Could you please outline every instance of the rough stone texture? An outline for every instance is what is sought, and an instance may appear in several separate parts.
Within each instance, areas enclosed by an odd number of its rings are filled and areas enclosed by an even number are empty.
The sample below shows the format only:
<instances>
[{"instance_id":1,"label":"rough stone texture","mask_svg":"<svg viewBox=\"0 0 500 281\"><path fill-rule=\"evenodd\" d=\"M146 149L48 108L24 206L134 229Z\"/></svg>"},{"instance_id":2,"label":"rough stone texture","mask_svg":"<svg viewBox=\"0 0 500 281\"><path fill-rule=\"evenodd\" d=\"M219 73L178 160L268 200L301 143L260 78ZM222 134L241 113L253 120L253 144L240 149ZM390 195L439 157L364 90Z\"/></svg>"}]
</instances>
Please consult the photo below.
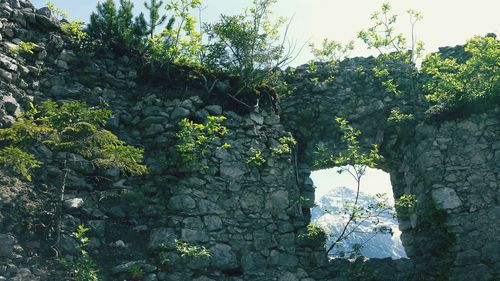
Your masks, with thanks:
<instances>
[{"instance_id":1,"label":"rough stone texture","mask_svg":"<svg viewBox=\"0 0 500 281\"><path fill-rule=\"evenodd\" d=\"M387 94L377 82L356 69L370 69L371 60L357 58L342 62L335 70L326 68L329 74L324 77L336 77L330 82L304 82L282 103L284 124L299 140L303 181L302 193L304 197L312 196L309 174L315 160L314 153L318 145L323 146L325 155L336 154L342 147L339 131L333 119L336 115L347 119L356 128L362 131L361 145L367 148L372 144L378 144L384 159L379 167L390 173L395 198L405 194L415 194L417 202L413 211L398 215L403 244L409 257L415 274L426 280L437 278L449 280L465 280L463 266L470 267L480 271L478 275L481 280L496 279L500 271L495 250L489 251L490 247L500 248L500 236L496 234L500 226L497 216L500 193L498 187L500 180L498 161L500 145L500 130L499 107L453 120L431 121L424 118L425 103L418 99ZM397 107L402 111L414 113L414 120L406 123L394 124L387 121L390 110ZM292 83L322 76L323 67L316 73L300 67L290 79ZM381 280L406 280L415 275L404 275L402 279L396 278L398 271L393 271L396 275L377 278ZM306 255L302 263L310 263L311 257ZM307 249L299 251L302 255Z\"/></svg>"},{"instance_id":2,"label":"rough stone texture","mask_svg":"<svg viewBox=\"0 0 500 281\"><path fill-rule=\"evenodd\" d=\"M138 78L140 70L133 58L108 54L91 58L74 51L47 9L36 9L27 1L0 1L0 126L10 125L19 111L28 108L29 103L48 99L85 101L91 106L109 108L114 112L108 127L128 143L145 148L145 159L151 174L141 177L125 177L113 170L99 171L79 156L51 151L46 147L34 147L38 157L48 164L36 172L33 183L22 182L6 171L0 171L0 280L65 280L65 274L54 259L54 251L71 258L77 254L71 233L81 224L90 226L90 251L106 280L126 280L128 268L142 268L145 280L196 280L200 281L281 280L303 281L344 280L493 280L500 275L500 195L499 191L500 135L500 107L448 121L428 122L423 116L424 103L421 96L387 94L370 73L374 60L361 58L346 60L334 68L321 66L316 72L302 66L285 78L294 90L278 104L279 112L264 108L243 113L213 97L225 93L230 85L226 81L218 82L212 96L189 81L151 81ZM379 144L384 158L381 168L390 173L395 195L416 194L417 205L410 213L400 212L399 218L403 242L410 260L328 260L321 241L304 241L299 239L310 219L310 208L314 198L314 186L309 176L314 164L314 152L317 145L325 147L328 153L335 153L343 148L333 116L342 116L362 132L361 143L365 148L374 143ZM202 122L209 115L224 115L229 132L221 141L231 144L231 149L214 151L199 161L209 169L198 169L185 164L175 155L177 124L184 116ZM176 239L209 249L214 256L209 260L187 260L175 249ZM280 138L291 134L300 142L293 154L273 155L270 150L277 145ZM33 42L38 45L34 56L23 58L9 49L21 40ZM409 123L394 124L387 121L390 110L396 107L415 116ZM261 168L247 164L252 148L262 150L267 161ZM65 184L66 209L57 205L63 180ZM171 263L160 264L159 255L163 250ZM407 86L409 81L398 81Z\"/></svg>"}]
</instances>

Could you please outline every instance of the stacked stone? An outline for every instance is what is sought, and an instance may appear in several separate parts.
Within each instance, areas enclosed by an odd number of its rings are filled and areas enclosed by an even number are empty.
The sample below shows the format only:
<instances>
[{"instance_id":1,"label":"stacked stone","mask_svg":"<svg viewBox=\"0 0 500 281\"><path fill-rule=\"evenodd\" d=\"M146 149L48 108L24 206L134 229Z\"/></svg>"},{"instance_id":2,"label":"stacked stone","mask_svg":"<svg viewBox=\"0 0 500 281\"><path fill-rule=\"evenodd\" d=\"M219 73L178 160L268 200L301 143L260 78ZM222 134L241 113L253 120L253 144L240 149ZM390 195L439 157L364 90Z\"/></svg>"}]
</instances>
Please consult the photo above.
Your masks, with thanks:
<instances>
[{"instance_id":1,"label":"stacked stone","mask_svg":"<svg viewBox=\"0 0 500 281\"><path fill-rule=\"evenodd\" d=\"M375 62L372 58L349 59L335 66L319 65L313 70L305 65L287 74L286 81L294 90L280 102L281 114L257 108L248 114L236 113L236 109L218 103L223 92L206 93L195 81L153 81L141 78L140 63L133 58L111 54L84 54L72 47L47 8L36 10L28 1L0 0L0 127L10 125L18 113L30 103L48 99L85 101L89 106L112 109L113 115L107 127L128 143L145 148L145 161L151 172L144 177L126 177L113 170L99 170L78 154L55 152L45 146L33 147L33 153L47 165L36 173L33 182L27 183L6 172L0 172L0 280L64 280L66 273L51 257L57 254L71 260L77 256L76 243L71 234L81 223L91 228L89 250L106 280L124 279L134 269L141 269L144 280L266 280L292 281L335 280L358 280L367 276L375 280L409 280L422 277L426 280L492 280L500 273L499 208L500 130L498 108L459 119L430 124L422 118L425 106L420 95L392 95L385 90L371 72ZM399 216L403 242L411 260L335 260L328 262L322 240L299 239L310 219L310 209L314 201L314 186L309 176L314 167L314 150L321 144L330 155L345 148L334 119L335 115L342 117L362 131L361 146L367 150L372 144L379 144L384 158L379 167L390 173L395 195L416 194L416 208ZM202 169L183 164L176 152L178 122L185 117L201 123L209 116L227 116L224 124L230 131L221 141L232 145L228 150L215 150L199 159L210 168ZM211 259L186 261L175 248L176 239L207 248L212 254ZM281 155L271 153L281 137L291 135L299 141L298 150ZM391 109L415 115L411 122L393 123L387 122ZM33 54L24 56L11 50L22 41L36 43ZM252 148L262 151L266 161L261 167L246 163L253 155ZM58 197L63 181L65 188L63 209L57 211ZM166 252L172 264L159 264L159 252ZM402 79L404 88L416 82ZM58 214L45 216L41 210Z\"/></svg>"},{"instance_id":2,"label":"stacked stone","mask_svg":"<svg viewBox=\"0 0 500 281\"><path fill-rule=\"evenodd\" d=\"M373 273L376 280L408 280L422 278L429 281L439 277L448 280L467 280L475 278L490 280L499 274L497 250L500 246L497 232L498 224L496 220L500 193L497 187L499 181L498 168L499 124L498 107L479 114L474 114L455 120L431 122L423 117L427 104L422 102L422 97L398 96L386 92L378 80L365 73L373 67L373 59L355 58L346 60L335 66L326 65L312 71L309 66L299 67L286 81L295 87L294 92L282 101L284 125L299 139L299 166L304 167L299 176L304 178L301 193L312 200L314 187L309 177L310 169L327 168L331 166L314 166L317 145L324 147L323 156L336 155L345 148L337 125L333 118L337 116L344 118L361 131L360 146L368 150L372 144L378 144L384 159L378 164L380 168L390 173L395 199L406 194L416 194L416 205L414 209L398 216L402 233L402 242L411 261L367 261L362 264L375 269L384 263L383 268L393 268L391 277L378 274L376 269ZM313 276L319 280L333 278L356 269L355 263L334 261L331 266L319 265L326 269ZM413 114L413 121L400 123L387 122L392 108L398 108L403 112ZM304 247L298 251L301 255L306 255L305 264L321 256L321 249L317 246L316 251ZM442 49L447 53L460 48ZM407 272L403 274L398 268L402 268Z\"/></svg>"}]
</instances>

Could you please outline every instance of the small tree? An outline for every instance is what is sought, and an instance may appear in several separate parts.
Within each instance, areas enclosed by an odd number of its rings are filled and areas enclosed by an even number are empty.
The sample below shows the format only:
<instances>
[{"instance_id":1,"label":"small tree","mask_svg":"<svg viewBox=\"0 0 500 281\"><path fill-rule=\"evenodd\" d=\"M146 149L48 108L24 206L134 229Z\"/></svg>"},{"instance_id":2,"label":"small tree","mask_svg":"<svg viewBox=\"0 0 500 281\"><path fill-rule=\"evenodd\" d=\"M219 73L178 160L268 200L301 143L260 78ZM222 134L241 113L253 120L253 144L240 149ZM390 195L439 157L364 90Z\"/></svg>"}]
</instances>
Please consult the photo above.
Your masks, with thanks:
<instances>
[{"instance_id":1,"label":"small tree","mask_svg":"<svg viewBox=\"0 0 500 281\"><path fill-rule=\"evenodd\" d=\"M98 40L100 44L110 47L118 51L140 51L144 49L145 45L145 36L148 35L148 29L146 21L142 13L138 16L133 16L133 3L129 0L120 0L118 9L116 6L114 0L107 0L97 5L97 11L91 14L90 23L87 28L88 33L94 40Z\"/></svg>"},{"instance_id":2,"label":"small tree","mask_svg":"<svg viewBox=\"0 0 500 281\"><path fill-rule=\"evenodd\" d=\"M232 97L236 97L243 92L255 89L264 84L268 84L272 82L278 69L288 63L292 57L293 47L287 50L285 46L286 40L286 30L283 38L280 34L280 29L286 21L283 17L274 22L271 19L271 12L270 7L278 0L254 0L252 7L241 14L232 16L222 15L219 22L205 25L205 29L209 39L208 53L205 57L205 62L217 70L230 73L238 77L238 89L232 93Z\"/></svg>"},{"instance_id":3,"label":"small tree","mask_svg":"<svg viewBox=\"0 0 500 281\"><path fill-rule=\"evenodd\" d=\"M148 2L143 3L149 13L149 20L147 24L148 31L150 38L153 38L156 27L160 26L164 23L167 18L166 14L160 15L160 9L163 5L163 1L159 0L150 0L149 5Z\"/></svg>"},{"instance_id":4,"label":"small tree","mask_svg":"<svg viewBox=\"0 0 500 281\"><path fill-rule=\"evenodd\" d=\"M201 0L176 0L168 3L165 7L167 12L172 14L163 31L150 39L150 56L154 62L158 62L162 65L180 64L189 65L199 65L203 46L201 42L201 33L196 31L196 19L190 14L192 9L201 8Z\"/></svg>"},{"instance_id":5,"label":"small tree","mask_svg":"<svg viewBox=\"0 0 500 281\"><path fill-rule=\"evenodd\" d=\"M406 57L413 63L422 55L423 49L423 42L416 39L415 30L415 25L423 18L420 12L410 9L406 11L410 17L411 30L412 34L410 45L408 45L406 37L401 33L397 33L395 26L397 19L397 14L390 14L391 10L391 7L389 3L382 4L381 10L373 13L371 17L373 24L370 28L363 30L358 33L358 38L362 40L367 46L370 49L375 49L382 55L389 53L395 53L401 55L406 55L409 50L410 56Z\"/></svg>"},{"instance_id":6,"label":"small tree","mask_svg":"<svg viewBox=\"0 0 500 281\"><path fill-rule=\"evenodd\" d=\"M421 13L410 9L407 12L410 18L411 30L411 41L409 45L405 36L401 33L397 32L395 26L398 16L395 14L391 14L391 6L387 3L382 5L381 10L373 13L371 17L373 25L367 29L359 32L358 37L366 44L369 49L375 49L380 53L376 60L377 64L373 69L374 75L382 80L382 84L387 91L396 95L401 94L402 90L401 84L397 80L409 79L411 83L410 88L411 93L415 95L416 89L414 79L416 62L422 55L424 48L423 42L416 39L415 30L416 23L422 19Z\"/></svg>"},{"instance_id":7,"label":"small tree","mask_svg":"<svg viewBox=\"0 0 500 281\"><path fill-rule=\"evenodd\" d=\"M367 153L361 153L358 138L360 136L361 132L349 125L347 120L336 116L336 121L339 123L340 129L343 134L342 139L347 145L347 152L341 152L336 156L327 158L327 161L331 162L337 166L341 166L337 172L342 173L346 172L351 175L356 182L356 196L354 200L354 203L347 207L347 212L349 213L347 222L339 234L337 234L335 239L327 251L329 254L337 244L346 239L350 234L354 232L357 227L352 227L352 225L359 226L361 221L368 219L362 212L358 205L358 201L360 192L362 178L365 174L367 167L375 167L376 163L381 157L378 152L378 147L375 143L372 149Z\"/></svg>"},{"instance_id":8,"label":"small tree","mask_svg":"<svg viewBox=\"0 0 500 281\"><path fill-rule=\"evenodd\" d=\"M103 128L111 115L110 110L87 108L86 104L79 102L70 102L59 105L52 101L45 101L39 106L32 106L31 110L27 111L20 115L11 127L0 129L0 163L18 173L26 179L31 179L30 170L43 164L30 151L33 146L46 145L54 150L75 153L79 154L88 159L98 167L107 168L117 168L122 172L134 175L140 175L147 171L146 167L140 163L144 150L127 145L111 132ZM13 157L16 161L9 159Z\"/></svg>"},{"instance_id":9,"label":"small tree","mask_svg":"<svg viewBox=\"0 0 500 281\"><path fill-rule=\"evenodd\" d=\"M99 270L96 265L94 261L90 255L87 248L91 240L87 237L87 233L91 228L87 228L83 225L79 225L76 231L72 233L72 237L77 241L77 249L78 255L74 260L70 261L64 259L60 259L61 264L66 267L71 275L75 281L99 281L103 279L99 275Z\"/></svg>"},{"instance_id":10,"label":"small tree","mask_svg":"<svg viewBox=\"0 0 500 281\"><path fill-rule=\"evenodd\" d=\"M314 56L315 60L324 63L335 64L346 58L354 48L354 41L351 41L344 45L340 42L339 42L325 38L322 42L320 47L316 47L316 44L310 43L309 45L311 52Z\"/></svg>"},{"instance_id":11,"label":"small tree","mask_svg":"<svg viewBox=\"0 0 500 281\"><path fill-rule=\"evenodd\" d=\"M342 140L346 145L346 149L337 154L319 158L316 162L316 166L338 166L338 174L347 173L356 181L356 194L354 199L350 202L345 203L340 215L346 217L346 222L339 232L329 234L334 239L327 250L328 254L332 253L333 249L344 241L355 232L358 232L361 225L366 222L370 221L375 225L370 233L373 237L378 234L388 233L392 234L392 230L386 226L381 224L380 216L390 214L395 215L394 207L388 203L388 199L385 194L377 194L374 199L374 203L364 206L359 204L359 199L362 179L365 174L368 167L373 168L382 157L379 153L377 144L373 144L371 149L367 152L362 152L358 139L361 134L359 130L354 129L344 118L336 117L342 136ZM414 195L404 195L396 201L395 205L405 209L413 208L414 199ZM363 242L353 245L350 253L350 257L360 256L360 252L364 244L372 238L369 238ZM320 151L316 153L324 153Z\"/></svg>"},{"instance_id":12,"label":"small tree","mask_svg":"<svg viewBox=\"0 0 500 281\"><path fill-rule=\"evenodd\" d=\"M493 36L480 37L476 36L467 41L464 48L467 55L467 60L461 61L454 57L448 57L444 58L438 53L430 55L425 59L422 65L422 71L430 77L424 87L428 94L426 96L427 100L434 104L431 111L436 113L453 110L465 105L490 99L498 99L500 96L500 41Z\"/></svg>"}]
</instances>

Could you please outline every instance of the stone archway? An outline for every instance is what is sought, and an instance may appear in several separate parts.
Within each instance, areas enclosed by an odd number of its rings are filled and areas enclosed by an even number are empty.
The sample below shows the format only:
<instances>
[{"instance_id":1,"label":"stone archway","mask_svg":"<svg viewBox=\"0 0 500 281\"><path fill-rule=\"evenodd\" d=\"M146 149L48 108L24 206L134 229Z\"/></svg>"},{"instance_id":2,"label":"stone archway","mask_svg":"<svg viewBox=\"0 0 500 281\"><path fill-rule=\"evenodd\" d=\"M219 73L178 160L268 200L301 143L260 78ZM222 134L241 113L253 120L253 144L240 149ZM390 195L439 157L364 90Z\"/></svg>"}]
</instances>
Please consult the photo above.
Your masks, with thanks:
<instances>
[{"instance_id":1,"label":"stone archway","mask_svg":"<svg viewBox=\"0 0 500 281\"><path fill-rule=\"evenodd\" d=\"M366 147L373 143L379 144L384 160L379 167L390 173L395 198L405 194L414 194L417 200L415 208L410 213L398 215L404 246L413 263L416 275L425 280L440 278L444 280L468 280L468 276L472 279L489 280L500 273L500 258L497 253L500 248L500 236L496 235L500 226L499 166L500 160L500 129L499 108L460 119L430 124L419 114L419 97L397 96L386 93L377 81L360 71L371 67L373 60L357 58L345 61L334 69L326 67L315 72L299 67L291 82L296 90L282 102L282 117L285 125L299 141L299 165L304 183L301 191L306 198L314 199L312 183L308 177L313 163L315 147L319 144L327 148L328 153L335 154L342 149L339 132L334 121L335 115L345 118L357 129L363 131L359 142ZM391 109L398 107L401 111L417 112L412 125L394 125L387 122ZM304 206L304 213L308 213L308 206Z\"/></svg>"}]
</instances>

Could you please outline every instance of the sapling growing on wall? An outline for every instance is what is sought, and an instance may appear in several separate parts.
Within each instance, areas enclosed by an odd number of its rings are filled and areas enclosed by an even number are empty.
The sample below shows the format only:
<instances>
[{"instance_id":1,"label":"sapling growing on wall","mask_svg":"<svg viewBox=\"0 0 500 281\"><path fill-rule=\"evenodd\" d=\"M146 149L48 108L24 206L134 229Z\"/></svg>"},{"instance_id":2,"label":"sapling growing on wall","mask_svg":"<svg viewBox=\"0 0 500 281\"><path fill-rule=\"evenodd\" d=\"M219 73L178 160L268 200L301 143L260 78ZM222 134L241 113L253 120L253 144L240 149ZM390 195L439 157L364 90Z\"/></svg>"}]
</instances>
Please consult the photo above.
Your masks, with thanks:
<instances>
[{"instance_id":1,"label":"sapling growing on wall","mask_svg":"<svg viewBox=\"0 0 500 281\"><path fill-rule=\"evenodd\" d=\"M410 79L412 85L410 85L411 94L415 94L414 75L416 72L414 66L422 55L424 48L424 43L416 39L415 30L415 26L422 18L421 13L410 9L406 11L410 18L411 32L411 39L409 45L407 39L403 33L398 33L395 26L398 16L395 14L391 14L391 7L389 3L384 3L380 10L373 13L371 17L373 25L367 29L362 30L358 33L358 37L367 45L368 49L374 49L378 51L379 55L376 59L377 65L372 69L375 76L381 79L382 86L390 93L398 95L402 93L402 87L398 81L402 77L406 77Z\"/></svg>"},{"instance_id":2,"label":"sapling growing on wall","mask_svg":"<svg viewBox=\"0 0 500 281\"><path fill-rule=\"evenodd\" d=\"M87 236L88 231L90 231L90 228L88 228L83 225L79 225L76 230L71 236L76 240L77 244L77 255L75 259L70 261L63 258L60 259L61 264L67 268L69 274L73 277L75 281L101 281L102 279L99 274L99 270L96 265L94 261L90 255L88 251L88 247L90 240Z\"/></svg>"},{"instance_id":3,"label":"sapling growing on wall","mask_svg":"<svg viewBox=\"0 0 500 281\"><path fill-rule=\"evenodd\" d=\"M220 21L212 24L206 24L205 31L208 38L207 54L204 61L205 65L218 72L227 72L237 77L237 84L234 90L228 96L250 109L253 105L246 104L237 98L240 94L248 92L261 93L256 91L259 86L272 84L276 82L280 68L288 64L293 57L294 46L286 46L287 25L283 36L279 33L285 22L285 18L280 18L275 21L272 20L270 7L278 0L254 0L252 8L245 10L242 14L230 16L226 15L221 15Z\"/></svg>"},{"instance_id":4,"label":"sapling growing on wall","mask_svg":"<svg viewBox=\"0 0 500 281\"><path fill-rule=\"evenodd\" d=\"M147 2L144 3L146 9L148 10L149 14L149 20L147 24L148 31L150 38L153 38L155 31L157 27L162 25L166 20L168 15L164 14L160 14L160 10L163 6L163 1L161 0L149 0L149 3ZM170 21L173 21L173 18L171 18Z\"/></svg>"},{"instance_id":5,"label":"sapling growing on wall","mask_svg":"<svg viewBox=\"0 0 500 281\"><path fill-rule=\"evenodd\" d=\"M319 158L316 162L316 166L334 166L339 167L337 172L349 174L356 182L356 194L352 202L344 202L343 208L338 215L342 216L345 220L342 228L336 233L328 233L332 241L327 250L327 253L342 256L354 257L359 256L363 245L372 238L370 238L361 243L354 244L349 252L337 251L333 251L338 247L350 236L355 233L360 231L360 226L369 221L375 225L369 234L373 237L378 234L387 233L392 234L392 229L382 224L379 218L383 215L394 214L394 209L388 202L388 198L383 194L377 194L373 203L365 206L358 203L363 177L366 173L366 169L376 167L377 161L382 158L378 151L378 146L374 144L368 152L363 152L358 139L361 134L359 130L355 129L343 118L337 117L336 120L338 122L343 141L346 145L346 149L337 154ZM410 204L413 197L405 196L401 201L397 200L396 205L402 208L411 208Z\"/></svg>"},{"instance_id":6,"label":"sapling growing on wall","mask_svg":"<svg viewBox=\"0 0 500 281\"><path fill-rule=\"evenodd\" d=\"M149 54L154 63L158 63L163 66L165 65L178 64L195 66L200 64L200 59L202 51L204 47L201 41L201 32L196 30L196 20L191 14L191 10L201 8L201 0L174 0L166 4L165 9L171 16L168 21L162 32L151 37L149 43Z\"/></svg>"},{"instance_id":7,"label":"sapling growing on wall","mask_svg":"<svg viewBox=\"0 0 500 281\"><path fill-rule=\"evenodd\" d=\"M342 44L342 43L334 40L330 40L326 38L322 41L320 46L317 47L314 43L310 43L309 46L316 62L327 63L331 65L334 65L346 58L354 48L354 41L351 41L346 44Z\"/></svg>"},{"instance_id":8,"label":"sapling growing on wall","mask_svg":"<svg viewBox=\"0 0 500 281\"><path fill-rule=\"evenodd\" d=\"M58 152L63 152L67 155L76 154L88 161L96 167L104 169L113 168L118 170L127 175L141 175L147 172L146 166L141 163L143 156L143 149L127 145L114 134L104 128L111 115L111 111L103 109L89 109L85 103L75 102L57 103L49 100L37 105L32 105L30 110L23 112L10 127L0 129L0 164L27 180L31 180L33 170L46 164L45 161L57 166L62 172L60 185L57 187L56 198L51 198L44 207L49 220L44 227L47 237L53 240L52 248L57 257L59 253L59 248L61 229L62 206L65 198L66 180L69 174L68 159L47 159L37 156L34 148L43 147ZM87 230L82 227L76 235L81 239ZM81 280L99 280L97 279L77 279Z\"/></svg>"}]
</instances>

